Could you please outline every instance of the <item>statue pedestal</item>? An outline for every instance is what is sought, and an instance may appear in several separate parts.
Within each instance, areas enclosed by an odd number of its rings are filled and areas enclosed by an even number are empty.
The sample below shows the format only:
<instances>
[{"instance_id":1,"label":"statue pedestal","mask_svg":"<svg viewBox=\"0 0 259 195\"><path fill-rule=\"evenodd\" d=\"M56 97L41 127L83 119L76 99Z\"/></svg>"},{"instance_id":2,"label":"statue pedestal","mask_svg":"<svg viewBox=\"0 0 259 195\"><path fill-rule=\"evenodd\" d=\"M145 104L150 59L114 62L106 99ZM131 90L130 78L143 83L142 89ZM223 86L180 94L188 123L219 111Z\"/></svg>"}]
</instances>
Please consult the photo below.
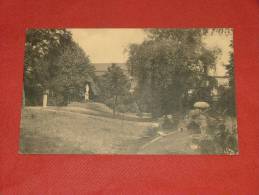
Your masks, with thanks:
<instances>
[{"instance_id":1,"label":"statue pedestal","mask_svg":"<svg viewBox=\"0 0 259 195\"><path fill-rule=\"evenodd\" d=\"M49 95L45 94L43 96L43 106L44 108L47 107L47 100L48 96Z\"/></svg>"}]
</instances>

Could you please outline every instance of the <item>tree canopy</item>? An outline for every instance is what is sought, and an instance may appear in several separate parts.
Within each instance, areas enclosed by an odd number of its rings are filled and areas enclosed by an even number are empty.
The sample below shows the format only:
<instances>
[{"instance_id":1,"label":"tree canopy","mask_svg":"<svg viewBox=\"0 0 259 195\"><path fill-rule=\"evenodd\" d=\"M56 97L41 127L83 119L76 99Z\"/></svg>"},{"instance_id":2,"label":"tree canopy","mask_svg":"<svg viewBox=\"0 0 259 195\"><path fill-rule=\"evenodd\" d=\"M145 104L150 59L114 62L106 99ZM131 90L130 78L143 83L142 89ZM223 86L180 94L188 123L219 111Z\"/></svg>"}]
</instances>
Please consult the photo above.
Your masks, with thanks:
<instances>
[{"instance_id":1,"label":"tree canopy","mask_svg":"<svg viewBox=\"0 0 259 195\"><path fill-rule=\"evenodd\" d=\"M198 29L151 29L146 30L149 38L141 44L134 44L129 47L129 58L127 63L131 73L138 81L136 92L138 99L141 103L146 105L144 109L153 113L154 116L158 116L175 112L182 112L183 107L189 91L192 90L197 94L194 96L200 100L209 100L208 88L211 88L213 84L214 86L216 81L208 75L208 71L215 66L217 52L206 48L202 42L203 31Z\"/></svg>"},{"instance_id":2,"label":"tree canopy","mask_svg":"<svg viewBox=\"0 0 259 195\"><path fill-rule=\"evenodd\" d=\"M108 70L100 79L100 85L102 93L103 98L107 100L111 100L113 101L112 103L113 113L115 116L116 112L116 108L118 103L118 98L125 96L129 94L130 86L130 82L127 76L124 74L122 69L118 66L115 65L117 64L112 64L109 68L108 66Z\"/></svg>"},{"instance_id":3,"label":"tree canopy","mask_svg":"<svg viewBox=\"0 0 259 195\"><path fill-rule=\"evenodd\" d=\"M225 65L227 71L227 75L229 76L228 86L227 88L223 88L222 87L220 96L221 95L219 103L219 108L223 110L228 114L234 116L236 116L236 110L235 90L234 71L234 58L233 51L231 51L230 54L230 58L228 64ZM232 42L230 46L233 47L233 43Z\"/></svg>"},{"instance_id":4,"label":"tree canopy","mask_svg":"<svg viewBox=\"0 0 259 195\"><path fill-rule=\"evenodd\" d=\"M41 97L45 90L49 89L53 89L65 98L69 94L68 91L71 88L77 88L85 83L89 77L94 77L94 69L90 64L89 59L81 48L73 41L71 33L64 29L31 29L26 32L25 54L24 77L24 88L27 101L27 104L34 105L41 104Z\"/></svg>"}]
</instances>

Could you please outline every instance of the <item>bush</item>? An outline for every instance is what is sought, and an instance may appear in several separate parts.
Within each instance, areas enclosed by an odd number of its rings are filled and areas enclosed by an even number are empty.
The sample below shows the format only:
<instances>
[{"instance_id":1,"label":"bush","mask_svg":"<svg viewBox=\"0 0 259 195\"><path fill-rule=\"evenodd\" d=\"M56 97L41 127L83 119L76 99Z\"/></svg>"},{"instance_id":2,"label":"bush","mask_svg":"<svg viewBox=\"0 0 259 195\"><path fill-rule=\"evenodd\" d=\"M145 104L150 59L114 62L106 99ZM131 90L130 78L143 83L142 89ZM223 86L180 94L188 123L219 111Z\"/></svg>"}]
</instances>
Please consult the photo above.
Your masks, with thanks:
<instances>
[{"instance_id":1,"label":"bush","mask_svg":"<svg viewBox=\"0 0 259 195\"><path fill-rule=\"evenodd\" d=\"M113 105L114 103L112 98L108 98L110 99L105 99L104 102L104 104L111 108L113 108Z\"/></svg>"},{"instance_id":2,"label":"bush","mask_svg":"<svg viewBox=\"0 0 259 195\"><path fill-rule=\"evenodd\" d=\"M160 123L160 127L163 129L168 129L166 130L171 129L176 129L177 125L178 125L178 121L176 119L168 118L167 116L163 116L165 117L160 118L159 123Z\"/></svg>"},{"instance_id":3,"label":"bush","mask_svg":"<svg viewBox=\"0 0 259 195\"><path fill-rule=\"evenodd\" d=\"M126 106L122 104L118 105L117 105L116 109L118 112L125 113L127 112L127 106Z\"/></svg>"},{"instance_id":4,"label":"bush","mask_svg":"<svg viewBox=\"0 0 259 195\"><path fill-rule=\"evenodd\" d=\"M131 104L127 104L127 111L130 112L135 113L139 113L140 112L138 107L136 103L129 103Z\"/></svg>"},{"instance_id":5,"label":"bush","mask_svg":"<svg viewBox=\"0 0 259 195\"><path fill-rule=\"evenodd\" d=\"M175 126L172 120L168 119L170 118L165 117L163 121L161 126L162 126L163 129L170 129L174 127Z\"/></svg>"},{"instance_id":6,"label":"bush","mask_svg":"<svg viewBox=\"0 0 259 195\"><path fill-rule=\"evenodd\" d=\"M66 106L67 105L67 101L65 99L63 95L59 94L56 96L56 105L59 106Z\"/></svg>"},{"instance_id":7,"label":"bush","mask_svg":"<svg viewBox=\"0 0 259 195\"><path fill-rule=\"evenodd\" d=\"M235 128L233 132L232 132L226 128L224 124L219 124L216 128L214 134L210 135L210 136L200 139L198 143L201 153L206 154L211 154L215 153L224 154L235 154L238 152L238 148L237 133Z\"/></svg>"},{"instance_id":8,"label":"bush","mask_svg":"<svg viewBox=\"0 0 259 195\"><path fill-rule=\"evenodd\" d=\"M117 111L124 113L129 112L134 113L138 113L139 111L139 110L136 104L132 103L133 104L121 104L117 105Z\"/></svg>"},{"instance_id":9,"label":"bush","mask_svg":"<svg viewBox=\"0 0 259 195\"><path fill-rule=\"evenodd\" d=\"M238 148L237 133L235 128L233 132L232 132L228 129L225 128L225 126L220 125L222 129L219 129L219 130L214 137L214 140L215 142L223 153L228 154L234 154L238 152Z\"/></svg>"},{"instance_id":10,"label":"bush","mask_svg":"<svg viewBox=\"0 0 259 195\"><path fill-rule=\"evenodd\" d=\"M215 142L212 139L206 138L202 139L201 139L198 144L201 152L203 154L213 154L217 153L216 148Z\"/></svg>"},{"instance_id":11,"label":"bush","mask_svg":"<svg viewBox=\"0 0 259 195\"><path fill-rule=\"evenodd\" d=\"M124 99L119 98L118 101L118 103L116 107L116 111L124 113L128 112L135 113L139 113L139 109L136 103L131 101L124 101ZM108 98L110 99L105 99L103 102L105 105L112 109L113 109L113 106L114 102L113 98Z\"/></svg>"},{"instance_id":12,"label":"bush","mask_svg":"<svg viewBox=\"0 0 259 195\"><path fill-rule=\"evenodd\" d=\"M192 121L188 122L187 127L187 129L188 129L193 133L201 133L200 127L199 124L195 123L197 122Z\"/></svg>"}]
</instances>

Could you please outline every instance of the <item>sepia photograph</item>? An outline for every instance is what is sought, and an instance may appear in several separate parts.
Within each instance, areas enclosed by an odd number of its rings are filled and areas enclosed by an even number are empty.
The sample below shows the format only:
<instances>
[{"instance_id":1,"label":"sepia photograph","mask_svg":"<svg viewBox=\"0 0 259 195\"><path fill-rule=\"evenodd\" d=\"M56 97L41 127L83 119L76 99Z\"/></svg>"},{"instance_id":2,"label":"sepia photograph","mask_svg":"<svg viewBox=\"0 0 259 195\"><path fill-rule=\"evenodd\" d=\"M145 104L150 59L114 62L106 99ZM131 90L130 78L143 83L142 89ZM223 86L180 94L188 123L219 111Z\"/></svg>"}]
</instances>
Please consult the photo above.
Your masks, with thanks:
<instances>
[{"instance_id":1,"label":"sepia photograph","mask_svg":"<svg viewBox=\"0 0 259 195\"><path fill-rule=\"evenodd\" d=\"M20 128L20 145L19 152L23 154L142 154L201 155L205 154L216 155L235 155L239 153L238 148L237 115L236 111L234 66L233 29L229 28L94 28L68 28L66 29L27 29L25 36L24 73Z\"/></svg>"}]
</instances>

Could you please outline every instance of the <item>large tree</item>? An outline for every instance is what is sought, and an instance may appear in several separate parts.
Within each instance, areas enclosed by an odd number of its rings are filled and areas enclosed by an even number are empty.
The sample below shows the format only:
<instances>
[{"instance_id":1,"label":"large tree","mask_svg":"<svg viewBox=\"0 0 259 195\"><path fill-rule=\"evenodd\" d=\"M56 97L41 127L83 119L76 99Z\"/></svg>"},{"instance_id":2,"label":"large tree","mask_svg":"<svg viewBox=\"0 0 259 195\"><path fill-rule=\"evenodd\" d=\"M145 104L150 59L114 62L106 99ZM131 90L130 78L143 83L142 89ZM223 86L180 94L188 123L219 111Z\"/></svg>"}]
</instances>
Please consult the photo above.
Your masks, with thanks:
<instances>
[{"instance_id":1,"label":"large tree","mask_svg":"<svg viewBox=\"0 0 259 195\"><path fill-rule=\"evenodd\" d=\"M200 93L208 90L206 88L212 85L215 81L211 82L213 79L208 76L208 70L215 66L216 54L215 52L205 48L202 42L203 30L191 29L178 30L166 29L149 29L147 31L149 39L138 45L134 44L129 47L129 58L127 63L129 67L131 74L137 79L138 83L136 93L141 105L145 104L146 111L151 111L154 117L175 112L183 112L184 101L190 89L194 89L195 93L199 94L199 100L207 100L207 94Z\"/></svg>"},{"instance_id":2,"label":"large tree","mask_svg":"<svg viewBox=\"0 0 259 195\"><path fill-rule=\"evenodd\" d=\"M112 101L113 116L115 116L118 103L118 98L122 97L129 94L130 86L130 82L128 78L123 72L123 71L120 67L115 64L112 64L109 68L108 66L108 70L100 79L100 83L101 91L103 98L107 100L111 99L113 102Z\"/></svg>"},{"instance_id":3,"label":"large tree","mask_svg":"<svg viewBox=\"0 0 259 195\"><path fill-rule=\"evenodd\" d=\"M57 68L55 77L52 78L50 82L50 88L60 95L64 96L64 103L68 103L71 99L75 100L80 99L80 95L82 91L85 87L86 83L92 81L92 79L95 79L94 66L91 65L88 56L86 56L85 52L80 48L78 44L73 41L65 47L61 55L57 57L56 62L56 66Z\"/></svg>"},{"instance_id":4,"label":"large tree","mask_svg":"<svg viewBox=\"0 0 259 195\"><path fill-rule=\"evenodd\" d=\"M25 53L24 66L24 88L26 99L28 100L27 104L32 105L37 105L41 101L42 95L48 88L50 79L55 76L56 70L57 68L54 62L58 56L62 53L64 47L72 41L71 33L63 29L29 29L26 33Z\"/></svg>"},{"instance_id":5,"label":"large tree","mask_svg":"<svg viewBox=\"0 0 259 195\"><path fill-rule=\"evenodd\" d=\"M38 105L42 103L42 95L50 90L54 90L63 96L63 99L68 97L68 88L77 88L83 85L87 78L88 77L94 76L93 66L91 66L88 58L82 49L72 40L72 36L70 32L64 29L31 29L26 32L25 54L24 77L24 90L27 101L27 105Z\"/></svg>"},{"instance_id":6,"label":"large tree","mask_svg":"<svg viewBox=\"0 0 259 195\"><path fill-rule=\"evenodd\" d=\"M222 87L220 91L221 93L220 95L221 97L219 101L219 107L227 114L232 116L236 116L236 110L235 90L234 71L234 59L233 50L232 52L231 50L230 55L229 63L225 65L227 72L228 78L229 76L228 86L226 87ZM233 47L233 43L231 43L230 47Z\"/></svg>"}]
</instances>

